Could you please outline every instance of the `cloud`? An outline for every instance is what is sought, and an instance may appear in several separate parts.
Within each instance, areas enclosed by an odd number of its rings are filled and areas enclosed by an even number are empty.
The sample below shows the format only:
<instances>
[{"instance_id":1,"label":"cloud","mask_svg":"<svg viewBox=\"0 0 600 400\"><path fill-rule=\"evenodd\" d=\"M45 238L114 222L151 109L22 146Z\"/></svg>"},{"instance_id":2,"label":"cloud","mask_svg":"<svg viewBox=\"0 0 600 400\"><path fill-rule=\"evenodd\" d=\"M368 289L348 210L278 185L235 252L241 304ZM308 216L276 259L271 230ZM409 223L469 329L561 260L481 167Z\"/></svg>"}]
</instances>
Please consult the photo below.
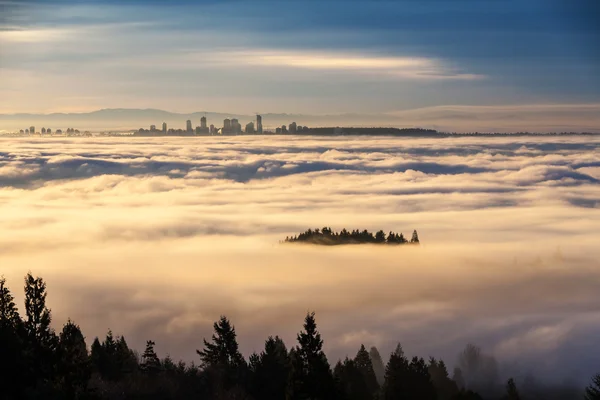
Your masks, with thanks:
<instances>
[{"instance_id":1,"label":"cloud","mask_svg":"<svg viewBox=\"0 0 600 400\"><path fill-rule=\"evenodd\" d=\"M491 138L471 137L441 139L368 137L239 137L189 138L1 138L0 155L0 265L18 301L22 305L21 281L28 269L46 278L56 328L70 317L82 326L88 342L111 329L139 349L149 338L156 341L159 354L197 361L195 351L211 333L212 321L225 313L234 321L244 355L262 348L265 337L279 333L291 347L307 310L315 310L330 360L355 354L359 344L377 345L385 358L400 340L409 355L442 357L453 367L458 351L468 342L478 343L505 365L519 364L524 371L533 366L542 378L587 377L600 368L597 360L578 349L578 343L591 343L600 333L597 316L599 272L598 234L600 189L597 172L600 141L595 136ZM279 240L307 228L322 227L410 232L417 228L423 243L420 248L319 248L277 245ZM540 367L538 359L550 360Z\"/></svg>"},{"instance_id":2,"label":"cloud","mask_svg":"<svg viewBox=\"0 0 600 400\"><path fill-rule=\"evenodd\" d=\"M409 79L451 79L470 80L484 78L480 75L460 73L445 65L440 60L420 57L400 57L381 56L365 53L341 53L333 51L324 52L306 51L291 51L272 49L248 49L246 50L230 50L213 54L208 60L216 60L220 63L224 62L228 65L244 65L270 67L284 67L304 69L323 70L354 71L376 74L383 74L394 77Z\"/></svg>"}]
</instances>

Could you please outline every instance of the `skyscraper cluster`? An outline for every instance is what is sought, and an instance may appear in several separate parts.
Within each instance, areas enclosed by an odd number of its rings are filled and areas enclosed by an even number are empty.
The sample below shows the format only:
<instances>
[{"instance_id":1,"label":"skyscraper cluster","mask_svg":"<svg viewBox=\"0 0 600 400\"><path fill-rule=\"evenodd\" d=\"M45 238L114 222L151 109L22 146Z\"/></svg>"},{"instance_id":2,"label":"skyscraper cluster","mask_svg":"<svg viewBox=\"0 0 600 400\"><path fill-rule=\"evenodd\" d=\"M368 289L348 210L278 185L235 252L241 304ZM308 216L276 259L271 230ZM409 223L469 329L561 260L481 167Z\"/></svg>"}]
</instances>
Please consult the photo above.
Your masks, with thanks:
<instances>
[{"instance_id":1,"label":"skyscraper cluster","mask_svg":"<svg viewBox=\"0 0 600 400\"><path fill-rule=\"evenodd\" d=\"M185 130L167 129L167 122L162 122L162 130L158 131L156 125L150 125L149 131L141 128L137 131L138 135L168 134L181 135L216 135L220 134L225 135L236 135L244 133L249 134L264 134L262 116L257 114L256 122L250 121L243 127L237 118L225 118L223 122L223 126L219 129L212 124L208 126L206 116L200 118L200 125L194 128L191 120L187 120ZM293 122L288 126L277 127L274 133L283 134L300 132L309 128L300 126Z\"/></svg>"}]
</instances>

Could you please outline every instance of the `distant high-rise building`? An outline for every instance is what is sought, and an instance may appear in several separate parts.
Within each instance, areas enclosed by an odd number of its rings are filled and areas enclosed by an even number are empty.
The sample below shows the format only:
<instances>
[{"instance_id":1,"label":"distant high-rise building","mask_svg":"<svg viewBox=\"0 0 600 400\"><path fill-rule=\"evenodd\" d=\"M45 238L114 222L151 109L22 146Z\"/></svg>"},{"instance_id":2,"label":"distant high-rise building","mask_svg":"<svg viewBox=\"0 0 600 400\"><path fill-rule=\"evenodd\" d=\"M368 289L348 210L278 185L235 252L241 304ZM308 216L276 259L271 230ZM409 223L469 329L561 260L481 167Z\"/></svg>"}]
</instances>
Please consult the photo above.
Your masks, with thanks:
<instances>
[{"instance_id":1,"label":"distant high-rise building","mask_svg":"<svg viewBox=\"0 0 600 400\"><path fill-rule=\"evenodd\" d=\"M20 132L20 134L24 134L25 133L23 129L21 129Z\"/></svg>"},{"instance_id":2,"label":"distant high-rise building","mask_svg":"<svg viewBox=\"0 0 600 400\"><path fill-rule=\"evenodd\" d=\"M292 134L293 134L297 132L297 126L296 122L291 122L293 123L289 124L289 133Z\"/></svg>"},{"instance_id":3,"label":"distant high-rise building","mask_svg":"<svg viewBox=\"0 0 600 400\"><path fill-rule=\"evenodd\" d=\"M52 132L51 128L47 128L46 131L47 134L51 134Z\"/></svg>"},{"instance_id":4,"label":"distant high-rise building","mask_svg":"<svg viewBox=\"0 0 600 400\"><path fill-rule=\"evenodd\" d=\"M46 130L43 126L41 129L41 133L44 134L46 133Z\"/></svg>"},{"instance_id":5,"label":"distant high-rise building","mask_svg":"<svg viewBox=\"0 0 600 400\"><path fill-rule=\"evenodd\" d=\"M258 135L263 133L262 116L261 115L257 115L256 118L256 127Z\"/></svg>"},{"instance_id":6,"label":"distant high-rise building","mask_svg":"<svg viewBox=\"0 0 600 400\"><path fill-rule=\"evenodd\" d=\"M204 135L209 133L209 129L207 126L207 120L205 116L202 116L200 120L201 124L197 131L198 134L202 134Z\"/></svg>"},{"instance_id":7,"label":"distant high-rise building","mask_svg":"<svg viewBox=\"0 0 600 400\"><path fill-rule=\"evenodd\" d=\"M35 132L35 126L30 126L29 131L30 134L34 134Z\"/></svg>"},{"instance_id":8,"label":"distant high-rise building","mask_svg":"<svg viewBox=\"0 0 600 400\"><path fill-rule=\"evenodd\" d=\"M63 133L61 129L57 129L56 133L58 134L62 134Z\"/></svg>"},{"instance_id":9,"label":"distant high-rise building","mask_svg":"<svg viewBox=\"0 0 600 400\"><path fill-rule=\"evenodd\" d=\"M255 133L254 124L255 123L251 121L247 123L245 127L245 133L249 133L251 134Z\"/></svg>"},{"instance_id":10,"label":"distant high-rise building","mask_svg":"<svg viewBox=\"0 0 600 400\"><path fill-rule=\"evenodd\" d=\"M288 133L287 132L287 129L285 125L282 125L281 129L281 133L284 134Z\"/></svg>"},{"instance_id":11,"label":"distant high-rise building","mask_svg":"<svg viewBox=\"0 0 600 400\"><path fill-rule=\"evenodd\" d=\"M282 128L278 127L277 127L275 131L276 134L281 134L282 132Z\"/></svg>"},{"instance_id":12,"label":"distant high-rise building","mask_svg":"<svg viewBox=\"0 0 600 400\"><path fill-rule=\"evenodd\" d=\"M234 118L232 119L231 120L231 129L234 134L237 134L241 133L241 125L238 120L239 119Z\"/></svg>"},{"instance_id":13,"label":"distant high-rise building","mask_svg":"<svg viewBox=\"0 0 600 400\"><path fill-rule=\"evenodd\" d=\"M156 125L151 125L150 127L150 131L152 131L152 132L156 131Z\"/></svg>"},{"instance_id":14,"label":"distant high-rise building","mask_svg":"<svg viewBox=\"0 0 600 400\"><path fill-rule=\"evenodd\" d=\"M209 128L209 133L212 135L214 135L218 133L216 127L215 128L214 124L211 124Z\"/></svg>"},{"instance_id":15,"label":"distant high-rise building","mask_svg":"<svg viewBox=\"0 0 600 400\"><path fill-rule=\"evenodd\" d=\"M187 120L186 123L186 129L188 132L192 132L193 130L192 124L191 120Z\"/></svg>"},{"instance_id":16,"label":"distant high-rise building","mask_svg":"<svg viewBox=\"0 0 600 400\"><path fill-rule=\"evenodd\" d=\"M225 120L224 118L222 133L225 134L230 134L232 130L232 127L231 120L227 118Z\"/></svg>"},{"instance_id":17,"label":"distant high-rise building","mask_svg":"<svg viewBox=\"0 0 600 400\"><path fill-rule=\"evenodd\" d=\"M163 133L167 133L167 123L165 122L163 122L162 127L162 131Z\"/></svg>"}]
</instances>

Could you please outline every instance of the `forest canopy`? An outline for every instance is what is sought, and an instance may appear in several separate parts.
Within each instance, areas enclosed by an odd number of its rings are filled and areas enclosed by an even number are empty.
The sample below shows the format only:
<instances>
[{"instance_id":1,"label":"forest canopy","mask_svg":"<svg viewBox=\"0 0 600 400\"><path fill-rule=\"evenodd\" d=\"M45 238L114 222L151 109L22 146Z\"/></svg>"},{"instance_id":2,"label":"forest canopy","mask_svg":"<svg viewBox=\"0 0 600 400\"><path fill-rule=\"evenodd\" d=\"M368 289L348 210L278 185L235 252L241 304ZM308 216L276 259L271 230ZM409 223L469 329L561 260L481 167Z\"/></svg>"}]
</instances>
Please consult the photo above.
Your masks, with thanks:
<instances>
[{"instance_id":1,"label":"forest canopy","mask_svg":"<svg viewBox=\"0 0 600 400\"><path fill-rule=\"evenodd\" d=\"M221 316L214 324L211 338L199 339L200 348L196 350L197 363L176 362L168 356L160 359L155 350L155 342L149 338L142 353L130 348L124 336L115 335L109 329L104 339L96 337L89 348L79 326L69 319L58 334L52 327L52 314L46 303L46 282L30 273L24 278L25 316L21 316L4 278L0 276L0 398L8 400L26 399L85 400L141 399L272 400L483 400L513 400L526 399L569 400L573 399L600 400L600 375L594 376L586 389L561 386L544 387L527 378L520 382L510 378L506 382L499 379L497 361L470 343L458 356L457 363L451 373L443 360L433 358L407 357L400 343L385 361L375 346L368 349L362 344L355 355L331 365L323 349L324 341L318 328L314 311L307 313L295 344L289 348L279 336L269 336L264 343L264 349L245 358L239 348L235 326L227 317Z\"/></svg>"},{"instance_id":2,"label":"forest canopy","mask_svg":"<svg viewBox=\"0 0 600 400\"><path fill-rule=\"evenodd\" d=\"M397 233L390 231L387 235L383 230L373 233L365 229L363 230L356 229L351 231L346 230L345 228L338 232L334 232L330 227L324 227L321 229L309 229L299 234L292 237L287 237L282 243L304 243L322 245L377 244L399 245L406 244L420 244L418 233L414 230L410 239L406 239L402 233Z\"/></svg>"}]
</instances>

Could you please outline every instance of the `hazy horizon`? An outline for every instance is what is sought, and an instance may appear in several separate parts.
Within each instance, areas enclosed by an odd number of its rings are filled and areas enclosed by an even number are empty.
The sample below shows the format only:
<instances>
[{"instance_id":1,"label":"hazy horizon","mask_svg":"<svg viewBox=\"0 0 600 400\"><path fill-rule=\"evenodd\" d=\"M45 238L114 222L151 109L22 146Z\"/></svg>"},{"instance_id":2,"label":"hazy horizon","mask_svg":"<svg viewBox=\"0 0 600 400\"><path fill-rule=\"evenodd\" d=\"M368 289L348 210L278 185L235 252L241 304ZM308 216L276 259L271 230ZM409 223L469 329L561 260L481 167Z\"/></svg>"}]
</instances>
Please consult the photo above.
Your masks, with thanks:
<instances>
[{"instance_id":1,"label":"hazy horizon","mask_svg":"<svg viewBox=\"0 0 600 400\"><path fill-rule=\"evenodd\" d=\"M265 128L270 129L293 122L310 127L332 126L383 127L409 128L416 127L438 130L444 132L457 132L461 133L480 132L506 133L527 132L555 133L566 132L600 132L600 104L583 104L575 105L553 104L536 105L474 106L438 106L403 110L385 113L348 113L326 114L274 113L262 113ZM99 131L148 129L150 125L160 126L165 121L170 128L184 129L186 120L191 119L194 127L200 124L200 116L206 116L209 123L221 128L224 118L237 118L244 124L255 119L255 115L249 114L205 111L201 110L188 113L173 112L159 109L109 108L88 112L37 114L0 114L0 132L12 132L27 128L32 124L37 124L38 130L43 126L55 130L69 127L85 130Z\"/></svg>"}]
</instances>

